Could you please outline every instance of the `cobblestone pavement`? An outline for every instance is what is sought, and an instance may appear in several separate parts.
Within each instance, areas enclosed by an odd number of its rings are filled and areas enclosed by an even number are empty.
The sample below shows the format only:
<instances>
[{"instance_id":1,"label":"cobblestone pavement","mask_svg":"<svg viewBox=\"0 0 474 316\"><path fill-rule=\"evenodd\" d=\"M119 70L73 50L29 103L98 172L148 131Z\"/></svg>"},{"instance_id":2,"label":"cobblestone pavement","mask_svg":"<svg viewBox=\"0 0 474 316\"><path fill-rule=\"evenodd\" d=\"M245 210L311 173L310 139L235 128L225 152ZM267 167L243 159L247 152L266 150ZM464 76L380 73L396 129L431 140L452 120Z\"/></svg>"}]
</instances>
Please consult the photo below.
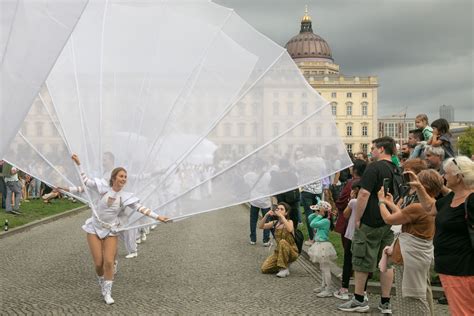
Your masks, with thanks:
<instances>
[{"instance_id":1,"label":"cobblestone pavement","mask_svg":"<svg viewBox=\"0 0 474 316\"><path fill-rule=\"evenodd\" d=\"M340 301L334 298L317 299L311 290L320 283L316 268L302 257L291 266L291 277L279 279L272 275L264 275L259 272L259 266L270 252L261 245L261 232L258 232L259 242L254 246L248 244L248 209L242 205L227 209L204 214L171 224L159 225L148 237L147 241L139 246L138 259L124 259L124 247L120 245L119 271L114 282L113 295L116 303L108 307L103 301L96 283L92 262L81 225L89 215L88 211L44 225L0 240L0 315L23 315L28 314L43 315L92 315L211 314L287 314L337 315L342 314L334 309ZM373 296L370 303L375 314L378 299ZM447 314L444 308L439 314Z\"/></svg>"}]
</instances>

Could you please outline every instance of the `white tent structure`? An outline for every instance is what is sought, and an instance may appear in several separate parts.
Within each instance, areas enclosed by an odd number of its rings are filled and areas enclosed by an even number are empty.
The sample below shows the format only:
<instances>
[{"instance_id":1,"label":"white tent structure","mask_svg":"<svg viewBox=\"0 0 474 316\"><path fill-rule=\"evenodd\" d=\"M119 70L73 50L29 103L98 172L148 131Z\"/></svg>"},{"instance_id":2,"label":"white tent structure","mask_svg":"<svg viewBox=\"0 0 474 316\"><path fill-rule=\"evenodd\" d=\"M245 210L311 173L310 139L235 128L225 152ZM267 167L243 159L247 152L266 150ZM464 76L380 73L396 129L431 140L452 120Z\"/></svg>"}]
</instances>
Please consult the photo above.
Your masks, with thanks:
<instances>
[{"instance_id":1,"label":"white tent structure","mask_svg":"<svg viewBox=\"0 0 474 316\"><path fill-rule=\"evenodd\" d=\"M5 158L27 172L55 186L81 186L80 177L70 158L70 153L77 153L87 174L91 177L102 177L105 171L101 163L105 152L115 157L115 165L125 167L130 175L126 190L135 193L145 205L168 217L178 218L221 208L281 192L309 183L350 166L351 162L339 137L327 102L309 86L286 50L256 31L232 10L204 0L141 1L91 0L48 78L45 85ZM275 176L268 188L256 190L242 179L250 172L257 183L265 174L274 174L284 166L294 173L295 177L280 180ZM123 219L121 230L149 224L151 220L138 214ZM91 205L95 213L98 198L88 190L79 198ZM43 131L38 135L34 128L43 126Z\"/></svg>"}]
</instances>

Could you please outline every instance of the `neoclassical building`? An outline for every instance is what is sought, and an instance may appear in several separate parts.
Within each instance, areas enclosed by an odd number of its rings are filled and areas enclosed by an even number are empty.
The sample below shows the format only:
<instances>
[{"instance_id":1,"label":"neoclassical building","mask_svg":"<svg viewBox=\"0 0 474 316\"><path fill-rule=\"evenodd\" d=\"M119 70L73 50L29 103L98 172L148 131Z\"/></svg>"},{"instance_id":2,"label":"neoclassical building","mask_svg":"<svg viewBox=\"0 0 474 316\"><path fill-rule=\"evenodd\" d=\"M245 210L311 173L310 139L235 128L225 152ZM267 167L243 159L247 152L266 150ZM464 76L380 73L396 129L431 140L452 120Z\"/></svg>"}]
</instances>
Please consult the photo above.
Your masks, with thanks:
<instances>
[{"instance_id":1,"label":"neoclassical building","mask_svg":"<svg viewBox=\"0 0 474 316\"><path fill-rule=\"evenodd\" d=\"M344 142L349 152L368 151L370 141L377 137L377 98L378 80L376 76L363 77L359 76L348 76L341 73L339 65L334 62L330 47L325 40L313 32L311 18L306 11L301 21L300 33L289 40L285 47L311 86L324 98L331 104L331 109L336 121L338 131Z\"/></svg>"}]
</instances>

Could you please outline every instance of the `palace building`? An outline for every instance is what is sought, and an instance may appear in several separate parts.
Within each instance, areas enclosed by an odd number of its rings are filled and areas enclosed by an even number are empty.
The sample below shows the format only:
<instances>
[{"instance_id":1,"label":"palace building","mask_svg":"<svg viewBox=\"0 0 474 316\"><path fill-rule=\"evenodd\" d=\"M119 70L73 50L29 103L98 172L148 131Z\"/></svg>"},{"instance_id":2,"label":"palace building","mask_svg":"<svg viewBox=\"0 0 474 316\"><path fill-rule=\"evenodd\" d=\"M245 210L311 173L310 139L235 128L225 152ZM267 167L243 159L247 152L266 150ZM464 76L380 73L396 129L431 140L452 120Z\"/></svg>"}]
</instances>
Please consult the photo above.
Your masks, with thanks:
<instances>
[{"instance_id":1,"label":"palace building","mask_svg":"<svg viewBox=\"0 0 474 316\"><path fill-rule=\"evenodd\" d=\"M377 129L377 98L378 80L376 76L363 77L359 76L348 76L341 73L339 65L334 62L330 46L323 38L313 32L311 18L306 11L302 19L300 33L289 40L285 47L311 86L325 99L331 104L331 109L336 121L338 131L344 142L348 151L355 153L361 151L367 153L370 147L370 142L378 136Z\"/></svg>"}]
</instances>

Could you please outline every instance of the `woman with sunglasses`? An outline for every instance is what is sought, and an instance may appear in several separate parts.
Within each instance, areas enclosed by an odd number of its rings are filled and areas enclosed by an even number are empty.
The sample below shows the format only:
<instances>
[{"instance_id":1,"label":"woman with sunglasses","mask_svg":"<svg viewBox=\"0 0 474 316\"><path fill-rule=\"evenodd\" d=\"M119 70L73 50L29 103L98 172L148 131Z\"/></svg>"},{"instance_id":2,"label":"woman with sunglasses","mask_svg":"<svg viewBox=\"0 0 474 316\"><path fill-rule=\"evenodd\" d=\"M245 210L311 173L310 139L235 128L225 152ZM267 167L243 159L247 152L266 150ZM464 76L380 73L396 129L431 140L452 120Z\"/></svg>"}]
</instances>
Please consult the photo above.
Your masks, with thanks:
<instances>
[{"instance_id":1,"label":"woman with sunglasses","mask_svg":"<svg viewBox=\"0 0 474 316\"><path fill-rule=\"evenodd\" d=\"M435 271L438 273L449 304L450 311L453 316L462 315L474 315L474 306L472 302L474 295L474 249L469 236L468 225L472 225L474 221L474 162L467 157L459 156L455 158L450 158L445 161L444 166L445 173L443 176L446 181L447 187L451 189L450 193L437 201L429 195L414 173L409 172L411 179L410 185L416 188L418 196L422 205L430 214L435 216L434 256L435 260Z\"/></svg>"}]
</instances>

